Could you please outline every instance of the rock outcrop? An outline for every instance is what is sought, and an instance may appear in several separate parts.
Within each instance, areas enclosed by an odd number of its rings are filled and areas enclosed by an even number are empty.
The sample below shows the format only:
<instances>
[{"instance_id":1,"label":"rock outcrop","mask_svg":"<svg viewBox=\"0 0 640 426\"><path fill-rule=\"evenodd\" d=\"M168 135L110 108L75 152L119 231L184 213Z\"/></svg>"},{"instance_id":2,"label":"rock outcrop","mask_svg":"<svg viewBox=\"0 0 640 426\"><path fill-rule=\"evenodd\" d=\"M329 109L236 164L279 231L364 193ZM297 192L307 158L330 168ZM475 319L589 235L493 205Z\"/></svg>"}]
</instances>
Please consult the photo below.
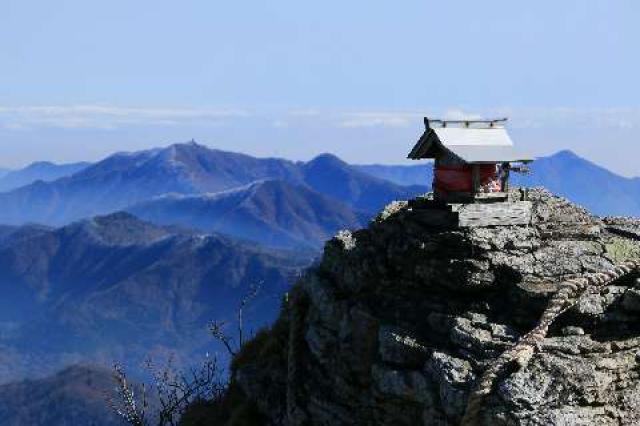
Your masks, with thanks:
<instances>
[{"instance_id":1,"label":"rock outcrop","mask_svg":"<svg viewBox=\"0 0 640 426\"><path fill-rule=\"evenodd\" d=\"M251 405L273 424L308 425L456 425L461 421L471 392L479 376L502 353L535 326L548 301L562 281L609 269L623 260L640 257L640 220L594 217L585 210L541 189L530 192L534 212L531 225L459 229L434 228L424 224L419 213L401 202L389 205L367 229L341 233L326 244L323 259L295 285L276 325L247 345L233 364L233 387L239 406ZM503 372L484 401L477 423L483 425L629 425L640 424L640 285L633 274L581 296L577 302L558 317L526 366Z\"/></svg>"}]
</instances>

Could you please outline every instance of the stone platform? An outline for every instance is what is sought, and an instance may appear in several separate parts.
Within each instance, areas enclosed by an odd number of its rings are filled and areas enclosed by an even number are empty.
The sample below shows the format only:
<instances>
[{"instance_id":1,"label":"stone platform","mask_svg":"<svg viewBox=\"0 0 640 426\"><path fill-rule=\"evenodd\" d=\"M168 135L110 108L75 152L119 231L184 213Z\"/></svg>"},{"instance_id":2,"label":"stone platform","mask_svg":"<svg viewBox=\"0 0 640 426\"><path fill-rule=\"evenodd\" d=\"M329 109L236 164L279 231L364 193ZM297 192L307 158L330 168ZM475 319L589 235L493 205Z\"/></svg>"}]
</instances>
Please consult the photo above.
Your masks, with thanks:
<instances>
[{"instance_id":1,"label":"stone platform","mask_svg":"<svg viewBox=\"0 0 640 426\"><path fill-rule=\"evenodd\" d=\"M441 203L436 201L424 200L412 200L409 204L410 208L420 222L427 225L449 227L481 227L498 226L527 225L531 224L532 206L531 201L509 201L486 203Z\"/></svg>"}]
</instances>

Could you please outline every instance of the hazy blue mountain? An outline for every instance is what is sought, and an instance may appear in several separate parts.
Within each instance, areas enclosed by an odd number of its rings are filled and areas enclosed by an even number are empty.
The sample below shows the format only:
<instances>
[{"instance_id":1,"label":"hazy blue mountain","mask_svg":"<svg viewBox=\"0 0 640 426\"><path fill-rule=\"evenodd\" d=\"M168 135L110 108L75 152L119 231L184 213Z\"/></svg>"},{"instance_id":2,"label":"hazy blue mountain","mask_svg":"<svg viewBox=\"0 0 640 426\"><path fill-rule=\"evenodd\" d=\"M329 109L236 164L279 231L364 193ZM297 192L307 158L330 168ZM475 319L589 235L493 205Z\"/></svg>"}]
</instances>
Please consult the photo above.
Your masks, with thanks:
<instances>
[{"instance_id":1,"label":"hazy blue mountain","mask_svg":"<svg viewBox=\"0 0 640 426\"><path fill-rule=\"evenodd\" d=\"M417 185L408 187L404 187L366 173L344 162L334 155L328 154L323 154L309 162L302 164L301 168L303 172L305 183L317 191L333 198L344 202L358 209L372 213L376 213L390 201L410 198L425 191L426 187Z\"/></svg>"},{"instance_id":2,"label":"hazy blue mountain","mask_svg":"<svg viewBox=\"0 0 640 426\"><path fill-rule=\"evenodd\" d=\"M168 193L192 194L204 192L216 192L247 184L255 180L272 177L293 179L298 172L294 163L282 160L258 159L245 155L213 150L197 144L175 144L163 149L156 149L131 153L117 153L74 174L48 183L40 181L0 195L0 203L6 207L0 214L0 223L19 224L30 222L58 225L89 216L116 211L139 202Z\"/></svg>"},{"instance_id":3,"label":"hazy blue mountain","mask_svg":"<svg viewBox=\"0 0 640 426\"><path fill-rule=\"evenodd\" d=\"M357 211L342 202L319 193L304 185L295 185L282 180L266 180L257 182L235 189L212 194L192 195L167 195L132 206L127 210L140 218L161 224L175 224L207 231L214 231L276 247L304 247L318 249L328 239L341 229L352 229L361 227L370 216L366 213Z\"/></svg>"},{"instance_id":4,"label":"hazy blue mountain","mask_svg":"<svg viewBox=\"0 0 640 426\"><path fill-rule=\"evenodd\" d=\"M354 167L373 176L390 181L399 185L408 186L416 185L427 186L431 186L433 178L433 171L431 166L431 162L422 161L418 164L412 165L380 165L376 164L370 165L354 165Z\"/></svg>"},{"instance_id":5,"label":"hazy blue mountain","mask_svg":"<svg viewBox=\"0 0 640 426\"><path fill-rule=\"evenodd\" d=\"M543 186L555 193L564 196L598 214L603 215L625 215L640 216L640 179L634 178L626 178L615 174L606 169L580 157L570 151L562 151L551 156L541 158L531 164L532 174L524 176L515 175L513 183L530 186Z\"/></svg>"},{"instance_id":6,"label":"hazy blue mountain","mask_svg":"<svg viewBox=\"0 0 640 426\"><path fill-rule=\"evenodd\" d=\"M8 171L5 173L0 173L0 192L8 191L31 183L39 180L47 182L55 180L65 176L71 175L89 166L91 163L83 162L64 164L59 164L43 161L33 163L26 167L18 170Z\"/></svg>"},{"instance_id":7,"label":"hazy blue mountain","mask_svg":"<svg viewBox=\"0 0 640 426\"><path fill-rule=\"evenodd\" d=\"M80 365L67 368L49 377L33 380L22 380L0 386L0 426L66 426L73 425L96 426L119 426L123 424L122 420L110 410L105 400L105 396L113 393L114 383L109 370L93 366Z\"/></svg>"},{"instance_id":8,"label":"hazy blue mountain","mask_svg":"<svg viewBox=\"0 0 640 426\"><path fill-rule=\"evenodd\" d=\"M528 175L513 174L512 182L517 185L534 186L543 186L555 193L564 196L597 214L604 215L625 215L640 216L640 178L626 178L611 172L606 169L578 156L570 151L562 151L550 156L539 158L530 165L532 173ZM431 163L425 161L422 166L356 166L374 176L405 184L424 182L431 182L432 176Z\"/></svg>"},{"instance_id":9,"label":"hazy blue mountain","mask_svg":"<svg viewBox=\"0 0 640 426\"><path fill-rule=\"evenodd\" d=\"M38 227L5 228L0 243L0 357L0 382L27 376L40 377L72 363L83 361L110 363L116 358L137 366L150 353L165 354L173 349L183 359L197 353L202 355L211 341L206 332L206 324L213 319L233 319L237 303L250 286L262 283L262 295L246 314L251 329L272 320L279 305L281 296L301 268L309 264L311 258L303 253L269 250L216 235L153 225L142 221L127 213L118 213L82 221L57 229Z\"/></svg>"},{"instance_id":10,"label":"hazy blue mountain","mask_svg":"<svg viewBox=\"0 0 640 426\"><path fill-rule=\"evenodd\" d=\"M84 217L116 211L167 193L186 194L190 195L217 192L235 188L263 179L280 179L291 183L307 185L316 191L337 199L359 210L374 212L393 199L404 199L424 189L416 187L406 188L371 176L354 168L330 155L323 155L307 163L297 163L280 159L258 159L246 155L214 150L194 143L173 145L166 148L130 153L115 154L72 175L50 182L39 181L0 195L0 223L12 225L33 222L55 225L65 224Z\"/></svg>"}]
</instances>

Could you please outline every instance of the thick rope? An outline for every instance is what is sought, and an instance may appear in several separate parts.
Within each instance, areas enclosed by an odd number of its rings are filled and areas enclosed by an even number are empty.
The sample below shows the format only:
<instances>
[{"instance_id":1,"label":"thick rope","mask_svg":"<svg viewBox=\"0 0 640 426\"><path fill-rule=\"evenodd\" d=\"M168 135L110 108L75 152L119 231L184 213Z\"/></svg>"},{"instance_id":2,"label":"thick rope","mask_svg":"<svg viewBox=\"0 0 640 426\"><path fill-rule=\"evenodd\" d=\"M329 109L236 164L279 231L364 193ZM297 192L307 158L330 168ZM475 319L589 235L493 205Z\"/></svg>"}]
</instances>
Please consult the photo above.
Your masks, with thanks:
<instances>
[{"instance_id":1,"label":"thick rope","mask_svg":"<svg viewBox=\"0 0 640 426\"><path fill-rule=\"evenodd\" d=\"M604 286L640 269L640 259L622 263L607 271L591 274L584 277L569 280L562 283L559 289L551 298L537 325L528 333L521 338L515 345L504 352L484 371L469 398L461 426L473 426L478 425L484 399L491 393L495 382L502 371L513 362L517 362L520 368L525 367L533 355L536 348L545 338L551 325L560 314L576 303L578 299L587 289L600 287Z\"/></svg>"}]
</instances>

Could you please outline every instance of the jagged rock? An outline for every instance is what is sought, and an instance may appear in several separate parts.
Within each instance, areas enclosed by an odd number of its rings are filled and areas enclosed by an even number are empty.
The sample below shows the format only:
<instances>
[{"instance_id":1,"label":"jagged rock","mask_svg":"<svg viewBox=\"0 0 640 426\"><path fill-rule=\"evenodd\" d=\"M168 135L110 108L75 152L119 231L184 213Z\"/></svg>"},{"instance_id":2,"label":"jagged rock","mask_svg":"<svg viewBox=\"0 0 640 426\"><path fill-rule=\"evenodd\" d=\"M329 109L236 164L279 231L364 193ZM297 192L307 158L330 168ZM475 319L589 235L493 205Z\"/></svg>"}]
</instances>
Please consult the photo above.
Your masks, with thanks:
<instances>
[{"instance_id":1,"label":"jagged rock","mask_svg":"<svg viewBox=\"0 0 640 426\"><path fill-rule=\"evenodd\" d=\"M562 334L565 336L570 336L575 335L577 336L586 334L583 328L575 326L567 326L563 328L562 329Z\"/></svg>"},{"instance_id":2,"label":"jagged rock","mask_svg":"<svg viewBox=\"0 0 640 426\"><path fill-rule=\"evenodd\" d=\"M288 383L269 391L281 393L286 406L264 412L288 412L288 423L271 416L271 424L312 425L455 425L461 420L473 382L495 358L535 325L548 300L563 280L608 268L625 259L640 256L640 243L629 232L640 228L640 220L593 217L585 210L543 190L532 190L533 218L530 226L507 226L466 229L429 227L413 209L421 203L397 203L388 207L367 229L342 233L326 244L324 257L294 288L303 296L293 299L281 318L289 318L289 334L278 337L288 341L288 356L280 361L289 368L260 372L261 381L271 374L273 383ZM599 292L586 292L574 307L561 314L528 363L501 376L484 404L479 422L483 425L569 425L578 424L631 425L640 423L640 291L634 287L636 277L626 277ZM247 398L264 407L263 395L249 382L256 363L246 356L235 372Z\"/></svg>"},{"instance_id":3,"label":"jagged rock","mask_svg":"<svg viewBox=\"0 0 640 426\"><path fill-rule=\"evenodd\" d=\"M429 354L429 350L415 338L399 327L389 326L382 326L379 331L379 350L380 358L386 363L393 365L398 365L405 368L414 368L418 369L422 367L428 358Z\"/></svg>"},{"instance_id":4,"label":"jagged rock","mask_svg":"<svg viewBox=\"0 0 640 426\"><path fill-rule=\"evenodd\" d=\"M471 352L487 355L495 354L507 348L511 344L515 342L517 334L507 326L500 324L488 323L485 316L477 314L471 313L471 319L463 318L455 318L453 326L450 331L450 339L452 343Z\"/></svg>"},{"instance_id":5,"label":"jagged rock","mask_svg":"<svg viewBox=\"0 0 640 426\"><path fill-rule=\"evenodd\" d=\"M626 292L622 300L622 304L623 308L629 311L634 312L640 312L640 289L631 289Z\"/></svg>"},{"instance_id":6,"label":"jagged rock","mask_svg":"<svg viewBox=\"0 0 640 426\"><path fill-rule=\"evenodd\" d=\"M468 361L445 354L441 352L434 352L425 369L431 374L432 380L436 381L439 385L438 393L440 404L447 417L451 419L460 419L464 413L466 400L474 379L473 369Z\"/></svg>"}]
</instances>

